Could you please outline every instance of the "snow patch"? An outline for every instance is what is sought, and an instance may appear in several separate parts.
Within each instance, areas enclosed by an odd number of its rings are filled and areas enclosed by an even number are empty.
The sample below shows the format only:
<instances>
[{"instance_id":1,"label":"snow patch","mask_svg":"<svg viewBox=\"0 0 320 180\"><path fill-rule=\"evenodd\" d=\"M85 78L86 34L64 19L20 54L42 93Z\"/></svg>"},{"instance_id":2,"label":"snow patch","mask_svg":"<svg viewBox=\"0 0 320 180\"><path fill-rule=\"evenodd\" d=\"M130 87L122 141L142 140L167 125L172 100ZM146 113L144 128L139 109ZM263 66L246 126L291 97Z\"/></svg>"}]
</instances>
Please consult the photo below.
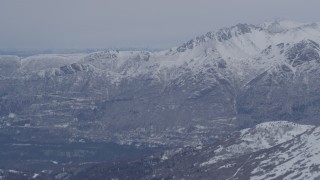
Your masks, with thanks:
<instances>
[{"instance_id":1,"label":"snow patch","mask_svg":"<svg viewBox=\"0 0 320 180\"><path fill-rule=\"evenodd\" d=\"M16 117L16 114L12 113L9 113L8 117L12 119Z\"/></svg>"}]
</instances>

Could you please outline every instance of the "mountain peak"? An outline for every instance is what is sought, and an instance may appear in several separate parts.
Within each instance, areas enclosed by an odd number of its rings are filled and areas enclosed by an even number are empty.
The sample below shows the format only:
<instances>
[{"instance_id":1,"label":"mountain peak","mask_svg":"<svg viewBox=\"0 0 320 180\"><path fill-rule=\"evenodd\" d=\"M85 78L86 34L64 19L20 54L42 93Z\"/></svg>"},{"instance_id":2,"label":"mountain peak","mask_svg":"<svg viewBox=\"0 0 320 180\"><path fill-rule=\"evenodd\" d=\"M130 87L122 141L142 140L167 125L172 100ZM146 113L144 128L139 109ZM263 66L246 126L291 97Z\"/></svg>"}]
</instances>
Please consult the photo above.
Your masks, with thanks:
<instances>
[{"instance_id":1,"label":"mountain peak","mask_svg":"<svg viewBox=\"0 0 320 180\"><path fill-rule=\"evenodd\" d=\"M261 27L270 33L281 33L293 28L297 28L305 25L308 23L304 23L295 21L280 19L273 19L275 20L265 22L260 25Z\"/></svg>"},{"instance_id":2,"label":"mountain peak","mask_svg":"<svg viewBox=\"0 0 320 180\"><path fill-rule=\"evenodd\" d=\"M267 31L270 33L280 33L285 31L289 29L284 26L278 21L274 21L274 22L270 24L267 28Z\"/></svg>"}]
</instances>

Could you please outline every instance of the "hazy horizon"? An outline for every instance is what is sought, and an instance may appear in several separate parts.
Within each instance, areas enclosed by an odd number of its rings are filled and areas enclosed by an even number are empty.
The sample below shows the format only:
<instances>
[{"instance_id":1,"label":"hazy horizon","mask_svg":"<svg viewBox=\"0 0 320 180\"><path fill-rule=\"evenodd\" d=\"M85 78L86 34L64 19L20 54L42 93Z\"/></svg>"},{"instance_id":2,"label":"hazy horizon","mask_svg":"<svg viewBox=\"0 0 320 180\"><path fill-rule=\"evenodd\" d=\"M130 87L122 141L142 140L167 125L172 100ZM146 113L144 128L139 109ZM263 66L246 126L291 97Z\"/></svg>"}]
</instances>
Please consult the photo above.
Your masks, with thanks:
<instances>
[{"instance_id":1,"label":"hazy horizon","mask_svg":"<svg viewBox=\"0 0 320 180\"><path fill-rule=\"evenodd\" d=\"M98 48L139 48L162 49L171 48L207 32L241 23L257 24L277 18L285 19L302 22L318 22L318 18L314 15L320 2L313 0L304 1L290 0L260 2L252 0L244 0L240 2L235 0L219 1L201 0L197 1L185 0L138 0L134 1L122 0L110 0L106 1L98 0L68 0L70 1L57 0L53 1L35 0L24 1L20 0L11 0L0 2L0 21L1 25L0 32L0 49L75 49Z\"/></svg>"}]
</instances>

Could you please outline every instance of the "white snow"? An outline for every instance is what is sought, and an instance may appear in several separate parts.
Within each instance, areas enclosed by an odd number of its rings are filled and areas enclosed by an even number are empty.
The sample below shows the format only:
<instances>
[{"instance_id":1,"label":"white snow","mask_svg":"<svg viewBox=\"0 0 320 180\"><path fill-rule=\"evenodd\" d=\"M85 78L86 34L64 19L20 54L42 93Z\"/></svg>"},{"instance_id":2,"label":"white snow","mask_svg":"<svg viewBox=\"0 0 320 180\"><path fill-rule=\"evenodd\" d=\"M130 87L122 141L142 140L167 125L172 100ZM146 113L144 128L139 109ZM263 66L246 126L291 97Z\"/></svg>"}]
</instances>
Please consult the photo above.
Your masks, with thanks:
<instances>
[{"instance_id":1,"label":"white snow","mask_svg":"<svg viewBox=\"0 0 320 180\"><path fill-rule=\"evenodd\" d=\"M203 162L200 166L204 166L216 163L217 162L237 156L258 151L263 149L267 149L288 141L314 128L314 126L304 125L299 125L294 123L283 121L277 121L273 122L269 122L263 123L258 125L253 128L241 130L239 140L237 143L225 147L220 145L214 152L215 156L211 158L207 161Z\"/></svg>"},{"instance_id":2,"label":"white snow","mask_svg":"<svg viewBox=\"0 0 320 180\"><path fill-rule=\"evenodd\" d=\"M54 125L54 127L59 128L65 128L69 127L70 124L68 123L64 123L62 124L58 124Z\"/></svg>"},{"instance_id":3,"label":"white snow","mask_svg":"<svg viewBox=\"0 0 320 180\"><path fill-rule=\"evenodd\" d=\"M316 127L300 137L298 137L293 140L281 145L285 150L283 151L279 150L266 156L264 161L260 162L257 166L252 172L252 180L261 180L271 176L272 174L274 179L281 177L285 180L289 180L294 178L299 179L319 179L320 175L319 166L320 168L320 128ZM269 167L275 167L273 168L264 168L268 166Z\"/></svg>"},{"instance_id":4,"label":"white snow","mask_svg":"<svg viewBox=\"0 0 320 180\"><path fill-rule=\"evenodd\" d=\"M40 175L36 173L31 177L34 179L38 177Z\"/></svg>"},{"instance_id":5,"label":"white snow","mask_svg":"<svg viewBox=\"0 0 320 180\"><path fill-rule=\"evenodd\" d=\"M22 172L15 170L8 170L8 172L16 174L18 174L22 173Z\"/></svg>"},{"instance_id":6,"label":"white snow","mask_svg":"<svg viewBox=\"0 0 320 180\"><path fill-rule=\"evenodd\" d=\"M229 168L234 166L235 165L237 164L233 163L231 164L226 164L218 168L219 169Z\"/></svg>"},{"instance_id":7,"label":"white snow","mask_svg":"<svg viewBox=\"0 0 320 180\"><path fill-rule=\"evenodd\" d=\"M60 164L56 161L52 160L49 162L53 162L51 163L58 165L56 164Z\"/></svg>"},{"instance_id":8,"label":"white snow","mask_svg":"<svg viewBox=\"0 0 320 180\"><path fill-rule=\"evenodd\" d=\"M300 134L301 134L314 127L315 126L304 125L300 125L293 123L285 121L276 121L274 122L268 122L257 125L255 128L248 130L244 130L244 132L241 132L241 139L244 143L245 141L245 146L247 146L247 148L258 149L264 148L263 149L269 148L275 145L280 144L289 140L290 140Z\"/></svg>"},{"instance_id":9,"label":"white snow","mask_svg":"<svg viewBox=\"0 0 320 180\"><path fill-rule=\"evenodd\" d=\"M8 117L11 118L15 118L16 116L17 115L13 113L9 113Z\"/></svg>"}]
</instances>

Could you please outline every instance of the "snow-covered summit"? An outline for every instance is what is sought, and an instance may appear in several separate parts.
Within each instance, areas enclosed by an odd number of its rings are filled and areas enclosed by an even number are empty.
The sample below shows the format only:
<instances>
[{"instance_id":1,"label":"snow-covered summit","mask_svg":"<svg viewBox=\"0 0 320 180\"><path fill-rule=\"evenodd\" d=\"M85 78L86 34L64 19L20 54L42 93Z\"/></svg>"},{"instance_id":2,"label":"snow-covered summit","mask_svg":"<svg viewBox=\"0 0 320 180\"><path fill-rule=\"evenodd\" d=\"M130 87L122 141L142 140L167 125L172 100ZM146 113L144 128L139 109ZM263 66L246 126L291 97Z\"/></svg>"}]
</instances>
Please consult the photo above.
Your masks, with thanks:
<instances>
[{"instance_id":1,"label":"snow-covered summit","mask_svg":"<svg viewBox=\"0 0 320 180\"><path fill-rule=\"evenodd\" d=\"M197 46L205 45L206 43L211 46L230 46L233 48L241 50L246 54L250 55L258 53L262 50L266 48L270 45L275 45L281 43L295 43L302 40L307 39L312 39L316 41L320 41L319 37L320 29L318 23L303 23L285 20L276 20L256 25L246 24L238 24L234 26L227 28L223 28L216 31L209 32L206 34L198 37L185 43L177 48L177 51L182 52L191 49L195 48Z\"/></svg>"}]
</instances>

